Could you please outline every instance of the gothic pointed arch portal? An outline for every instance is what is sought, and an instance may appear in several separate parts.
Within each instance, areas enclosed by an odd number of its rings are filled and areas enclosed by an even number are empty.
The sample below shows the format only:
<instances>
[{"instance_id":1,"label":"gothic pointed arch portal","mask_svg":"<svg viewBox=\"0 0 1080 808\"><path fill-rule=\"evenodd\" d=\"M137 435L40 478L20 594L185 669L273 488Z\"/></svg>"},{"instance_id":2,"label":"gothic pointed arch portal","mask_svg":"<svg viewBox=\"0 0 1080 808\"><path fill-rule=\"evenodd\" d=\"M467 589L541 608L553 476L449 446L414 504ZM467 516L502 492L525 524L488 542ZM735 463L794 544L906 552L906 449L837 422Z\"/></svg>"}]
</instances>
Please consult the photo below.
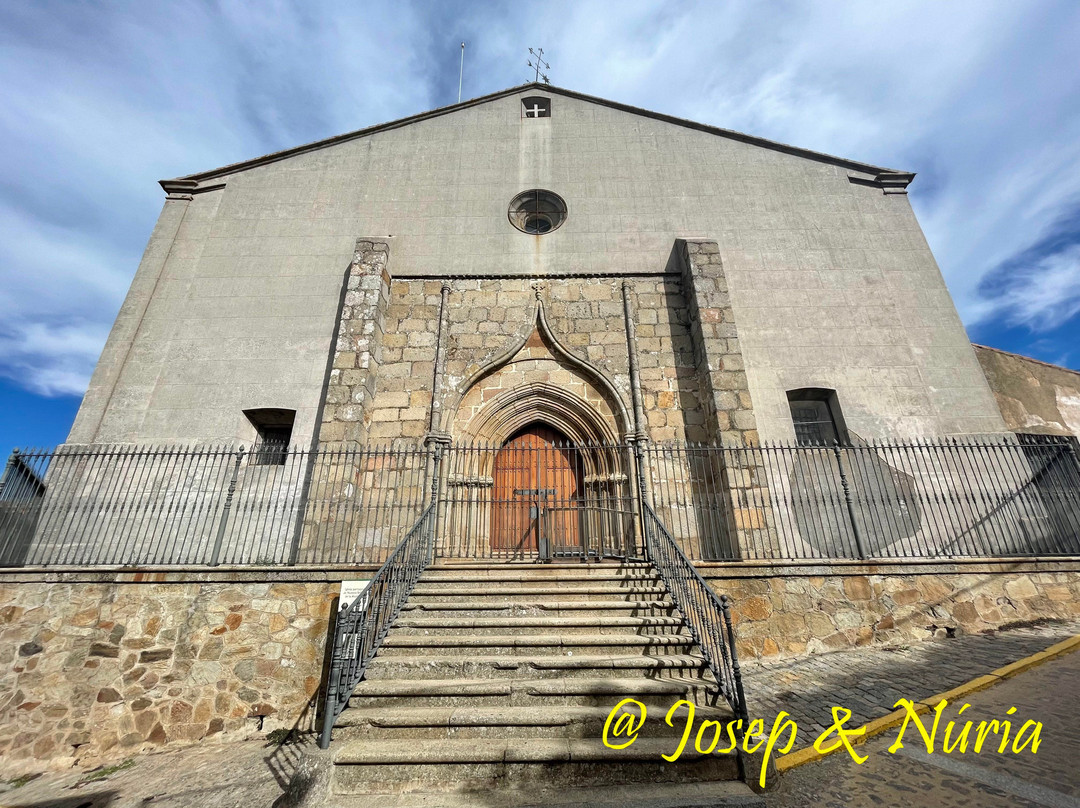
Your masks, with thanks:
<instances>
[{"instance_id":1,"label":"gothic pointed arch portal","mask_svg":"<svg viewBox=\"0 0 1080 808\"><path fill-rule=\"evenodd\" d=\"M442 556L525 558L575 555L584 557L623 556L634 543L629 450L621 443L628 435L628 415L618 390L602 371L564 348L549 328L541 303L537 303L531 331L520 334L510 347L468 378L456 403L447 413L449 433L453 440L447 467Z\"/></svg>"}]
</instances>

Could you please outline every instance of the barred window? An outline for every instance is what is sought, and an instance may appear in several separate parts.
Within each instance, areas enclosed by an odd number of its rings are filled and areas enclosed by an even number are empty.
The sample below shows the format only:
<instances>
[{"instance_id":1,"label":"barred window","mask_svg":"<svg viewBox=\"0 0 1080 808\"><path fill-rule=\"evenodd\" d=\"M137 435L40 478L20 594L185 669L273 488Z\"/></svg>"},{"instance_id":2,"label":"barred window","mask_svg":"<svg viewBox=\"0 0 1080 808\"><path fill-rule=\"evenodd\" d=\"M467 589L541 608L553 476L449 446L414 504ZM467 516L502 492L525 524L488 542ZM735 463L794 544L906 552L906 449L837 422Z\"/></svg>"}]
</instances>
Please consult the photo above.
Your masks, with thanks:
<instances>
[{"instance_id":1,"label":"barred window","mask_svg":"<svg viewBox=\"0 0 1080 808\"><path fill-rule=\"evenodd\" d=\"M847 436L835 390L820 388L803 388L786 392L795 430L797 443L801 445L831 445L837 443L847 443Z\"/></svg>"},{"instance_id":2,"label":"barred window","mask_svg":"<svg viewBox=\"0 0 1080 808\"><path fill-rule=\"evenodd\" d=\"M522 118L538 118L551 116L551 102L550 98L537 96L527 97L522 99Z\"/></svg>"},{"instance_id":3,"label":"barred window","mask_svg":"<svg viewBox=\"0 0 1080 808\"><path fill-rule=\"evenodd\" d=\"M276 408L258 408L243 412L258 433L252 452L250 462L254 465L285 465L295 418L295 411Z\"/></svg>"}]
</instances>

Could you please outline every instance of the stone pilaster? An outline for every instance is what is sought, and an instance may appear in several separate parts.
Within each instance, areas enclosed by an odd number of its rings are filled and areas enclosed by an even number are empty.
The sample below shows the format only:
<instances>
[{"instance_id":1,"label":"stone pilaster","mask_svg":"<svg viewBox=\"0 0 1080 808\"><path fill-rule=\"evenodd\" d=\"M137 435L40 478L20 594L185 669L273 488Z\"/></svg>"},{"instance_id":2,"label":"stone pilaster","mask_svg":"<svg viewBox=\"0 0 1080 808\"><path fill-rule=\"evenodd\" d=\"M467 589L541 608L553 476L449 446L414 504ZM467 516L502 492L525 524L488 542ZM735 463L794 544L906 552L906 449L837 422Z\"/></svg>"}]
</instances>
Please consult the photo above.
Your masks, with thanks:
<instances>
[{"instance_id":1,"label":"stone pilaster","mask_svg":"<svg viewBox=\"0 0 1080 808\"><path fill-rule=\"evenodd\" d=\"M359 239L347 277L344 301L338 325L331 372L329 376L319 435L320 444L364 444L375 393L383 343L384 323L391 279L388 269L390 247L388 241Z\"/></svg>"},{"instance_id":2,"label":"stone pilaster","mask_svg":"<svg viewBox=\"0 0 1080 808\"><path fill-rule=\"evenodd\" d=\"M706 431L711 441L730 447L758 445L758 434L733 312L717 242L680 240L684 291L687 302L694 355L706 424Z\"/></svg>"},{"instance_id":3,"label":"stone pilaster","mask_svg":"<svg viewBox=\"0 0 1080 808\"><path fill-rule=\"evenodd\" d=\"M739 546L771 546L775 539L768 527L771 500L761 453L753 449L760 442L727 284L717 242L686 240L680 243L684 291L687 302L698 379L707 432L711 441L729 448L748 450L724 452L725 461L721 471L723 490L729 491L728 535L736 537ZM691 470L692 477L702 472Z\"/></svg>"},{"instance_id":4,"label":"stone pilaster","mask_svg":"<svg viewBox=\"0 0 1080 808\"><path fill-rule=\"evenodd\" d=\"M335 503L353 504L356 500L357 484L368 458L360 450L366 441L381 360L385 318L391 280L388 270L389 243L383 240L359 239L347 274L319 428L318 443L323 452L313 458L305 483L306 510L298 541L291 556L291 562L311 563L320 560L323 550L354 534L356 513L354 507L334 507Z\"/></svg>"},{"instance_id":5,"label":"stone pilaster","mask_svg":"<svg viewBox=\"0 0 1080 808\"><path fill-rule=\"evenodd\" d=\"M641 384L637 361L638 349L636 335L636 325L632 313L633 307L631 299L632 289L632 283L625 279L621 285L623 306L624 324L627 343L628 359L634 422L634 438L640 440L645 439L645 418L642 400Z\"/></svg>"},{"instance_id":6,"label":"stone pilaster","mask_svg":"<svg viewBox=\"0 0 1080 808\"><path fill-rule=\"evenodd\" d=\"M446 338L448 307L448 300L451 287L449 281L442 281L438 325L435 344L436 354L433 373L429 425L426 442L436 442L449 443L449 436L441 432L442 420L442 412L443 382L446 372Z\"/></svg>"}]
</instances>

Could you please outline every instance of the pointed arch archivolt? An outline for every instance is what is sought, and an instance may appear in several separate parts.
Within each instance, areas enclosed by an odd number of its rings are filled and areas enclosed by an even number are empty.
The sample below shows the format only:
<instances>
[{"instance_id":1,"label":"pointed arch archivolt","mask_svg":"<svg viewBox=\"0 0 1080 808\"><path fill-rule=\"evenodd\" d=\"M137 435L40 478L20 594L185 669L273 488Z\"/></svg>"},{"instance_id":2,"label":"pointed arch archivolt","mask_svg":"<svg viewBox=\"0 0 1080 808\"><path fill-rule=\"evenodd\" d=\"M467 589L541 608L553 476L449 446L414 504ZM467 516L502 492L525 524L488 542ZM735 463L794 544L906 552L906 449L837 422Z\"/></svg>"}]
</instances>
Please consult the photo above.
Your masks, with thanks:
<instances>
[{"instance_id":1,"label":"pointed arch archivolt","mask_svg":"<svg viewBox=\"0 0 1080 808\"><path fill-rule=\"evenodd\" d=\"M562 346L549 327L542 304L538 301L535 309L532 329L486 366L477 370L462 386L463 392L449 414L448 431L455 440L482 441L501 444L522 427L537 421L549 424L562 432L574 443L618 441L627 435L629 423L626 408L614 385L602 371L576 356Z\"/></svg>"}]
</instances>

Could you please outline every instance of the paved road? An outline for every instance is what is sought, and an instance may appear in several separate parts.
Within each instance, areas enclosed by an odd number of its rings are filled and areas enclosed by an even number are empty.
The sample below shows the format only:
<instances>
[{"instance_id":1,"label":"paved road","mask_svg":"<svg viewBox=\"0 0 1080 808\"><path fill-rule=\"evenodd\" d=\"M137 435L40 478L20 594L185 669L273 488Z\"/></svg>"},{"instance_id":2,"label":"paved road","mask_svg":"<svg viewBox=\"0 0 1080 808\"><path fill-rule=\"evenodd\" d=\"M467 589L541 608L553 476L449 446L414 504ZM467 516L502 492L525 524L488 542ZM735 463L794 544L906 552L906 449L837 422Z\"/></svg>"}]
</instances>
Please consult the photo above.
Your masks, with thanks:
<instances>
[{"instance_id":1,"label":"paved road","mask_svg":"<svg viewBox=\"0 0 1080 808\"><path fill-rule=\"evenodd\" d=\"M282 794L284 785L295 769L296 755L288 747L276 748L258 739L222 745L210 745L135 757L130 765L113 773L78 770L47 774L19 788L0 792L0 808L199 808L268 808Z\"/></svg>"},{"instance_id":2,"label":"paved road","mask_svg":"<svg viewBox=\"0 0 1080 808\"><path fill-rule=\"evenodd\" d=\"M997 754L997 744L986 742L981 753L927 754L912 726L904 736L904 748L894 755L887 752L900 730L891 730L855 749L870 758L858 766L843 752L789 771L782 777L778 789L767 797L769 808L890 808L955 808L974 806L981 808L1080 808L1080 727L1076 713L1080 700L1080 652L1070 653L964 699L971 705L959 721L958 730L964 720L1005 719L1008 708L1018 708L1012 717L1013 733L1029 718L1043 723L1039 752ZM948 721L955 719L962 702L947 709L939 726L939 739Z\"/></svg>"},{"instance_id":3,"label":"paved road","mask_svg":"<svg viewBox=\"0 0 1080 808\"><path fill-rule=\"evenodd\" d=\"M799 747L809 744L832 723L831 706L838 705L852 710L851 727L892 712L898 698L920 699L941 693L1005 665L1035 653L1080 633L1080 620L987 634L969 635L921 643L893 650L870 648L826 654L785 662L752 663L743 667L751 717L765 718L767 728L780 709L792 714L799 727Z\"/></svg>"}]
</instances>

